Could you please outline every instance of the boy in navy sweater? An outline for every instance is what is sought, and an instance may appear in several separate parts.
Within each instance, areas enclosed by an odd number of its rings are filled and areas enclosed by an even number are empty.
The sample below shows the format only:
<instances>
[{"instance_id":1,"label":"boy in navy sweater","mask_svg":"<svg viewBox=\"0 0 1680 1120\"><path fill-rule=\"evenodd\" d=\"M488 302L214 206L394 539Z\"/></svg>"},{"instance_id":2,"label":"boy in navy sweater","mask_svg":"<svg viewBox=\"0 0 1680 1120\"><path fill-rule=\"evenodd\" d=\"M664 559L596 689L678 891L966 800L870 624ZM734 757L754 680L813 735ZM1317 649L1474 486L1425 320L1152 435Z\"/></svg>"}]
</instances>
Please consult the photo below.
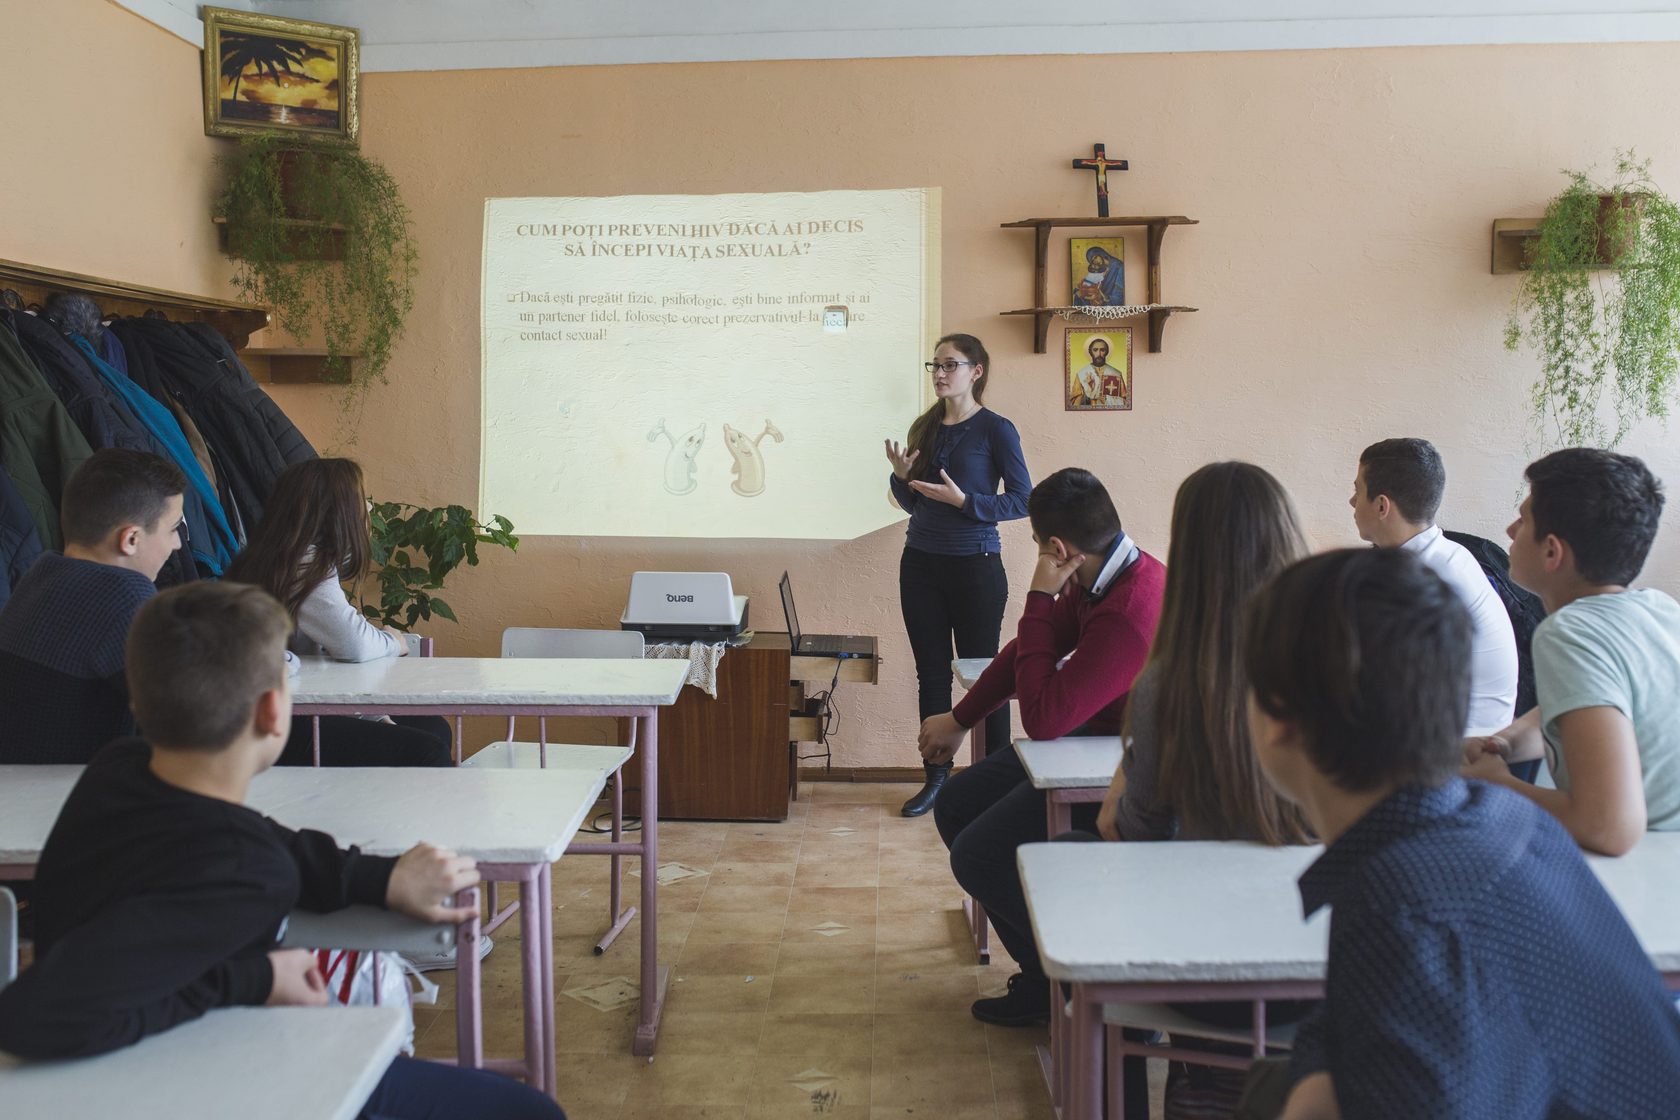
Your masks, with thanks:
<instances>
[{"instance_id":1,"label":"boy in navy sweater","mask_svg":"<svg viewBox=\"0 0 1680 1120\"><path fill-rule=\"evenodd\" d=\"M1495 1120L1672 1116L1680 1099L1680 1017L1627 923L1558 821L1516 793L1457 777L1470 689L1471 618L1451 588L1413 555L1401 550L1350 550L1313 556L1286 570L1250 604L1245 628L1251 738L1272 785L1301 808L1327 848L1298 880L1305 913L1332 906L1325 1001L1297 1035L1285 1120L1360 1118Z\"/></svg>"},{"instance_id":2,"label":"boy in navy sweater","mask_svg":"<svg viewBox=\"0 0 1680 1120\"><path fill-rule=\"evenodd\" d=\"M125 1046L220 1007L236 1005L323 1005L329 998L310 951L275 948L285 917L296 906L325 912L356 903L381 905L430 921L461 921L473 911L442 900L480 881L473 861L422 843L395 860L341 849L325 833L289 830L243 805L251 779L274 764L289 735L291 702L283 655L292 624L281 605L258 588L231 583L199 583L153 598L136 616L127 643L127 676L134 709L149 738L113 742L90 762L60 812L37 867L35 961L0 997L0 1050L34 1059L93 1055ZM397 1058L370 1099L362 1115L393 1120L482 1117L506 1120L564 1120L560 1110L543 1094L495 1074Z\"/></svg>"}]
</instances>

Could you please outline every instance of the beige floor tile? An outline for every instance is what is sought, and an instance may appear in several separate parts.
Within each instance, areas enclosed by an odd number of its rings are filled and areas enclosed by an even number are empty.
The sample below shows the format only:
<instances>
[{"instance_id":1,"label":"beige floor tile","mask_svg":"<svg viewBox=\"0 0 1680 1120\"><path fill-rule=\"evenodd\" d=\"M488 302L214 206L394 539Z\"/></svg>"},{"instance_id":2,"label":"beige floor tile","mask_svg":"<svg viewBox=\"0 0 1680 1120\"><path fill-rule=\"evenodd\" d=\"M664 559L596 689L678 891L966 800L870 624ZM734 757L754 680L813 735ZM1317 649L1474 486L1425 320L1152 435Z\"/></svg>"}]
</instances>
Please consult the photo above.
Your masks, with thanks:
<instances>
[{"instance_id":1,"label":"beige floor tile","mask_svg":"<svg viewBox=\"0 0 1680 1120\"><path fill-rule=\"evenodd\" d=\"M699 912L744 912L761 913L784 912L790 902L791 885L773 886L750 885L732 882L713 884L701 898Z\"/></svg>"},{"instance_id":2,"label":"beige floor tile","mask_svg":"<svg viewBox=\"0 0 1680 1120\"><path fill-rule=\"evenodd\" d=\"M678 973L688 975L753 975L760 978L767 978L776 972L781 945L772 943L686 943L676 961Z\"/></svg>"},{"instance_id":3,"label":"beige floor tile","mask_svg":"<svg viewBox=\"0 0 1680 1120\"><path fill-rule=\"evenodd\" d=\"M606 1055L559 1053L555 1056L556 1098L566 1111L569 1120L594 1116L617 1117L627 1095L634 1064L641 1060L625 1053L622 1058Z\"/></svg>"},{"instance_id":4,"label":"beige floor tile","mask_svg":"<svg viewBox=\"0 0 1680 1120\"><path fill-rule=\"evenodd\" d=\"M773 978L768 1007L770 1014L781 1017L804 1014L872 1013L874 1008L874 989L876 981L873 975L853 975L831 976L778 974Z\"/></svg>"},{"instance_id":5,"label":"beige floor tile","mask_svg":"<svg viewBox=\"0 0 1680 1120\"><path fill-rule=\"evenodd\" d=\"M761 1011L736 1012L687 1011L673 1015L674 1006L667 1011L661 1027L658 1048L659 1057L696 1054L742 1056L752 1055L758 1051L767 1016Z\"/></svg>"},{"instance_id":6,"label":"beige floor tile","mask_svg":"<svg viewBox=\"0 0 1680 1120\"><path fill-rule=\"evenodd\" d=\"M767 863L737 862L721 858L712 868L710 882L714 886L789 886L793 884L796 867L796 861L791 859L786 863L775 864Z\"/></svg>"},{"instance_id":7,"label":"beige floor tile","mask_svg":"<svg viewBox=\"0 0 1680 1120\"><path fill-rule=\"evenodd\" d=\"M762 911L728 911L708 912L703 910L696 915L686 940L688 944L717 943L780 942L784 935L785 910L780 907Z\"/></svg>"},{"instance_id":8,"label":"beige floor tile","mask_svg":"<svg viewBox=\"0 0 1680 1120\"><path fill-rule=\"evenodd\" d=\"M782 935L785 944L812 942L837 946L874 946L876 942L876 920L873 915L848 914L807 914L788 917Z\"/></svg>"},{"instance_id":9,"label":"beige floor tile","mask_svg":"<svg viewBox=\"0 0 1680 1120\"><path fill-rule=\"evenodd\" d=\"M966 1014L969 1007L979 994L977 982L972 972L933 972L920 970L909 972L879 972L875 988L875 1011L877 1015L959 1011Z\"/></svg>"},{"instance_id":10,"label":"beige floor tile","mask_svg":"<svg viewBox=\"0 0 1680 1120\"><path fill-rule=\"evenodd\" d=\"M772 1001L772 976L755 977L750 981L743 975L722 976L699 974L685 974L679 965L668 988L665 1016L685 1015L691 1012L764 1012Z\"/></svg>"},{"instance_id":11,"label":"beige floor tile","mask_svg":"<svg viewBox=\"0 0 1680 1120\"><path fill-rule=\"evenodd\" d=\"M761 863L780 864L797 862L802 844L797 838L789 840L765 840L744 838L727 840L718 857L718 862L731 863Z\"/></svg>"},{"instance_id":12,"label":"beige floor tile","mask_svg":"<svg viewBox=\"0 0 1680 1120\"><path fill-rule=\"evenodd\" d=\"M977 956L971 945L965 942L955 948L944 945L934 947L877 945L877 969L884 976L921 975L954 975L975 976L980 968ZM997 960L998 952L994 946L993 959ZM1014 971L1012 965L1004 977Z\"/></svg>"},{"instance_id":13,"label":"beige floor tile","mask_svg":"<svg viewBox=\"0 0 1680 1120\"><path fill-rule=\"evenodd\" d=\"M683 1105L661 1104L650 1112L628 1103L619 1114L620 1120L742 1120L746 1115L746 1105Z\"/></svg>"},{"instance_id":14,"label":"beige floor tile","mask_svg":"<svg viewBox=\"0 0 1680 1120\"><path fill-rule=\"evenodd\" d=\"M959 949L971 943L968 926L959 910L883 914L878 922L877 941L881 946L910 947L948 947Z\"/></svg>"},{"instance_id":15,"label":"beige floor tile","mask_svg":"<svg viewBox=\"0 0 1680 1120\"><path fill-rule=\"evenodd\" d=\"M835 976L874 976L876 969L876 954L873 947L827 945L819 943L782 943L775 967L776 975Z\"/></svg>"},{"instance_id":16,"label":"beige floor tile","mask_svg":"<svg viewBox=\"0 0 1680 1120\"><path fill-rule=\"evenodd\" d=\"M937 1061L951 1055L989 1057L988 1040L984 1025L972 1017L965 1006L960 1009L946 1009L936 1012L909 1014L875 1014L872 1036L872 1053L875 1058L892 1059L920 1054Z\"/></svg>"},{"instance_id":17,"label":"beige floor tile","mask_svg":"<svg viewBox=\"0 0 1680 1120\"><path fill-rule=\"evenodd\" d=\"M872 1059L871 1098L872 1115L877 1110L913 1110L915 1116L944 1118L992 1115L994 1095L989 1064L984 1057L948 1056L939 1062L929 1062L924 1055L899 1059L879 1058ZM910 1113L888 1111L883 1115L905 1115Z\"/></svg>"},{"instance_id":18,"label":"beige floor tile","mask_svg":"<svg viewBox=\"0 0 1680 1120\"><path fill-rule=\"evenodd\" d=\"M866 1058L841 1056L823 1051L805 1055L763 1055L758 1066L757 1079L751 1088L747 1112L748 1120L806 1120L813 1115L851 1120L867 1118L872 1063Z\"/></svg>"},{"instance_id":19,"label":"beige floor tile","mask_svg":"<svg viewBox=\"0 0 1680 1120\"><path fill-rule=\"evenodd\" d=\"M874 887L791 887L787 910L790 919L797 915L814 914L828 915L861 914L875 917L878 905L878 889Z\"/></svg>"},{"instance_id":20,"label":"beige floor tile","mask_svg":"<svg viewBox=\"0 0 1680 1120\"><path fill-rule=\"evenodd\" d=\"M795 888L834 887L876 887L879 881L877 861L871 860L861 865L854 862L823 862L812 864L799 864L793 882Z\"/></svg>"},{"instance_id":21,"label":"beige floor tile","mask_svg":"<svg viewBox=\"0 0 1680 1120\"><path fill-rule=\"evenodd\" d=\"M791 1015L770 1015L766 1017L763 1034L757 1048L761 1054L803 1054L818 1053L868 1058L871 1051L872 1016L867 1013L843 1013L817 1014L807 1012Z\"/></svg>"},{"instance_id":22,"label":"beige floor tile","mask_svg":"<svg viewBox=\"0 0 1680 1120\"><path fill-rule=\"evenodd\" d=\"M756 1056L681 1055L660 1053L654 1062L644 1064L631 1076L623 1116L665 1117L666 1109L682 1106L706 1106L733 1105L744 1110L760 1063Z\"/></svg>"},{"instance_id":23,"label":"beige floor tile","mask_svg":"<svg viewBox=\"0 0 1680 1120\"><path fill-rule=\"evenodd\" d=\"M960 887L953 882L946 887L938 888L896 886L879 888L878 905L881 913L933 913L947 911L960 911L964 895Z\"/></svg>"}]
</instances>

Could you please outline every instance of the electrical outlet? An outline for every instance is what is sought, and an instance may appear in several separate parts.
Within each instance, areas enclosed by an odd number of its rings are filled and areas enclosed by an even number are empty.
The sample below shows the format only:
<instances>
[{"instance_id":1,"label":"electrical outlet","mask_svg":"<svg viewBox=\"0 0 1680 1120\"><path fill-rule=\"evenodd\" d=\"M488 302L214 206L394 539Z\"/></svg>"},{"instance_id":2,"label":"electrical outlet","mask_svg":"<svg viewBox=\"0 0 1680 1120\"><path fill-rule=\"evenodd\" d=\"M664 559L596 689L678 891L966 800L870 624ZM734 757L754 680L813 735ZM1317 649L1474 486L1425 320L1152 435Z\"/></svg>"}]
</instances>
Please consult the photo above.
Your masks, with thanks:
<instances>
[{"instance_id":1,"label":"electrical outlet","mask_svg":"<svg viewBox=\"0 0 1680 1120\"><path fill-rule=\"evenodd\" d=\"M849 318L848 309L843 306L827 306L823 312L823 330L830 332L842 332L847 329Z\"/></svg>"}]
</instances>

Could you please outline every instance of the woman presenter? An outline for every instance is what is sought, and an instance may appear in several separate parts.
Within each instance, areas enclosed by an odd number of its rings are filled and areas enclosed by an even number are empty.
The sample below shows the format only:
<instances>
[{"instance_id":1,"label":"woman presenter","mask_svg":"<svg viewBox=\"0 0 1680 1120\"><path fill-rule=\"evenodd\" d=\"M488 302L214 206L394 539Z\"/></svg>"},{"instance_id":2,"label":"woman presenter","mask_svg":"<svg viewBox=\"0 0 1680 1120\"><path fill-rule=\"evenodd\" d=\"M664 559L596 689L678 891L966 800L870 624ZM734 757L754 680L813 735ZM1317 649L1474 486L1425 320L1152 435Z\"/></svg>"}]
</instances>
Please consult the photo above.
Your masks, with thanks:
<instances>
[{"instance_id":1,"label":"woman presenter","mask_svg":"<svg viewBox=\"0 0 1680 1120\"><path fill-rule=\"evenodd\" d=\"M910 516L900 571L901 607L916 666L921 719L951 710L952 650L959 659L995 656L1008 594L997 523L1025 517L1031 484L1015 425L981 404L991 365L981 341L968 334L951 334L939 339L932 360L926 364L938 400L911 425L906 442L886 441L892 497ZM951 770L951 763L925 765L925 786L903 805L904 816L926 814ZM1007 747L1011 738L1008 705L986 719L986 753Z\"/></svg>"}]
</instances>

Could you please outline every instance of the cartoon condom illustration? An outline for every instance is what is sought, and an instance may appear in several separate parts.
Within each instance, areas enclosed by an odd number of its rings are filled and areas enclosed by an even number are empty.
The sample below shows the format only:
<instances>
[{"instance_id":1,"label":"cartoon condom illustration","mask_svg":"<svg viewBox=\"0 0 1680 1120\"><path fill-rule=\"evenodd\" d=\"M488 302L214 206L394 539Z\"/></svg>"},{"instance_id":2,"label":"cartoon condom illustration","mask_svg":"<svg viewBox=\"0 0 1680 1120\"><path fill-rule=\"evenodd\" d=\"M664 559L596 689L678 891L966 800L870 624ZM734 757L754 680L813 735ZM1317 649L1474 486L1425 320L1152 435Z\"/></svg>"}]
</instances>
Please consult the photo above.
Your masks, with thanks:
<instances>
[{"instance_id":1,"label":"cartoon condom illustration","mask_svg":"<svg viewBox=\"0 0 1680 1120\"><path fill-rule=\"evenodd\" d=\"M664 467L664 485L667 491L674 495L685 495L697 489L695 461L704 443L705 435L705 425L701 424L683 435L680 439L673 437L666 427L663 417L647 437L649 442L655 442L661 435L667 440L669 447Z\"/></svg>"},{"instance_id":2,"label":"cartoon condom illustration","mask_svg":"<svg viewBox=\"0 0 1680 1120\"><path fill-rule=\"evenodd\" d=\"M765 490L765 468L759 445L767 434L779 443L784 441L783 435L768 418L763 431L757 437L750 439L741 432L724 423L723 428L726 447L734 460L732 468L735 478L731 488L737 494L744 497L755 497Z\"/></svg>"}]
</instances>

